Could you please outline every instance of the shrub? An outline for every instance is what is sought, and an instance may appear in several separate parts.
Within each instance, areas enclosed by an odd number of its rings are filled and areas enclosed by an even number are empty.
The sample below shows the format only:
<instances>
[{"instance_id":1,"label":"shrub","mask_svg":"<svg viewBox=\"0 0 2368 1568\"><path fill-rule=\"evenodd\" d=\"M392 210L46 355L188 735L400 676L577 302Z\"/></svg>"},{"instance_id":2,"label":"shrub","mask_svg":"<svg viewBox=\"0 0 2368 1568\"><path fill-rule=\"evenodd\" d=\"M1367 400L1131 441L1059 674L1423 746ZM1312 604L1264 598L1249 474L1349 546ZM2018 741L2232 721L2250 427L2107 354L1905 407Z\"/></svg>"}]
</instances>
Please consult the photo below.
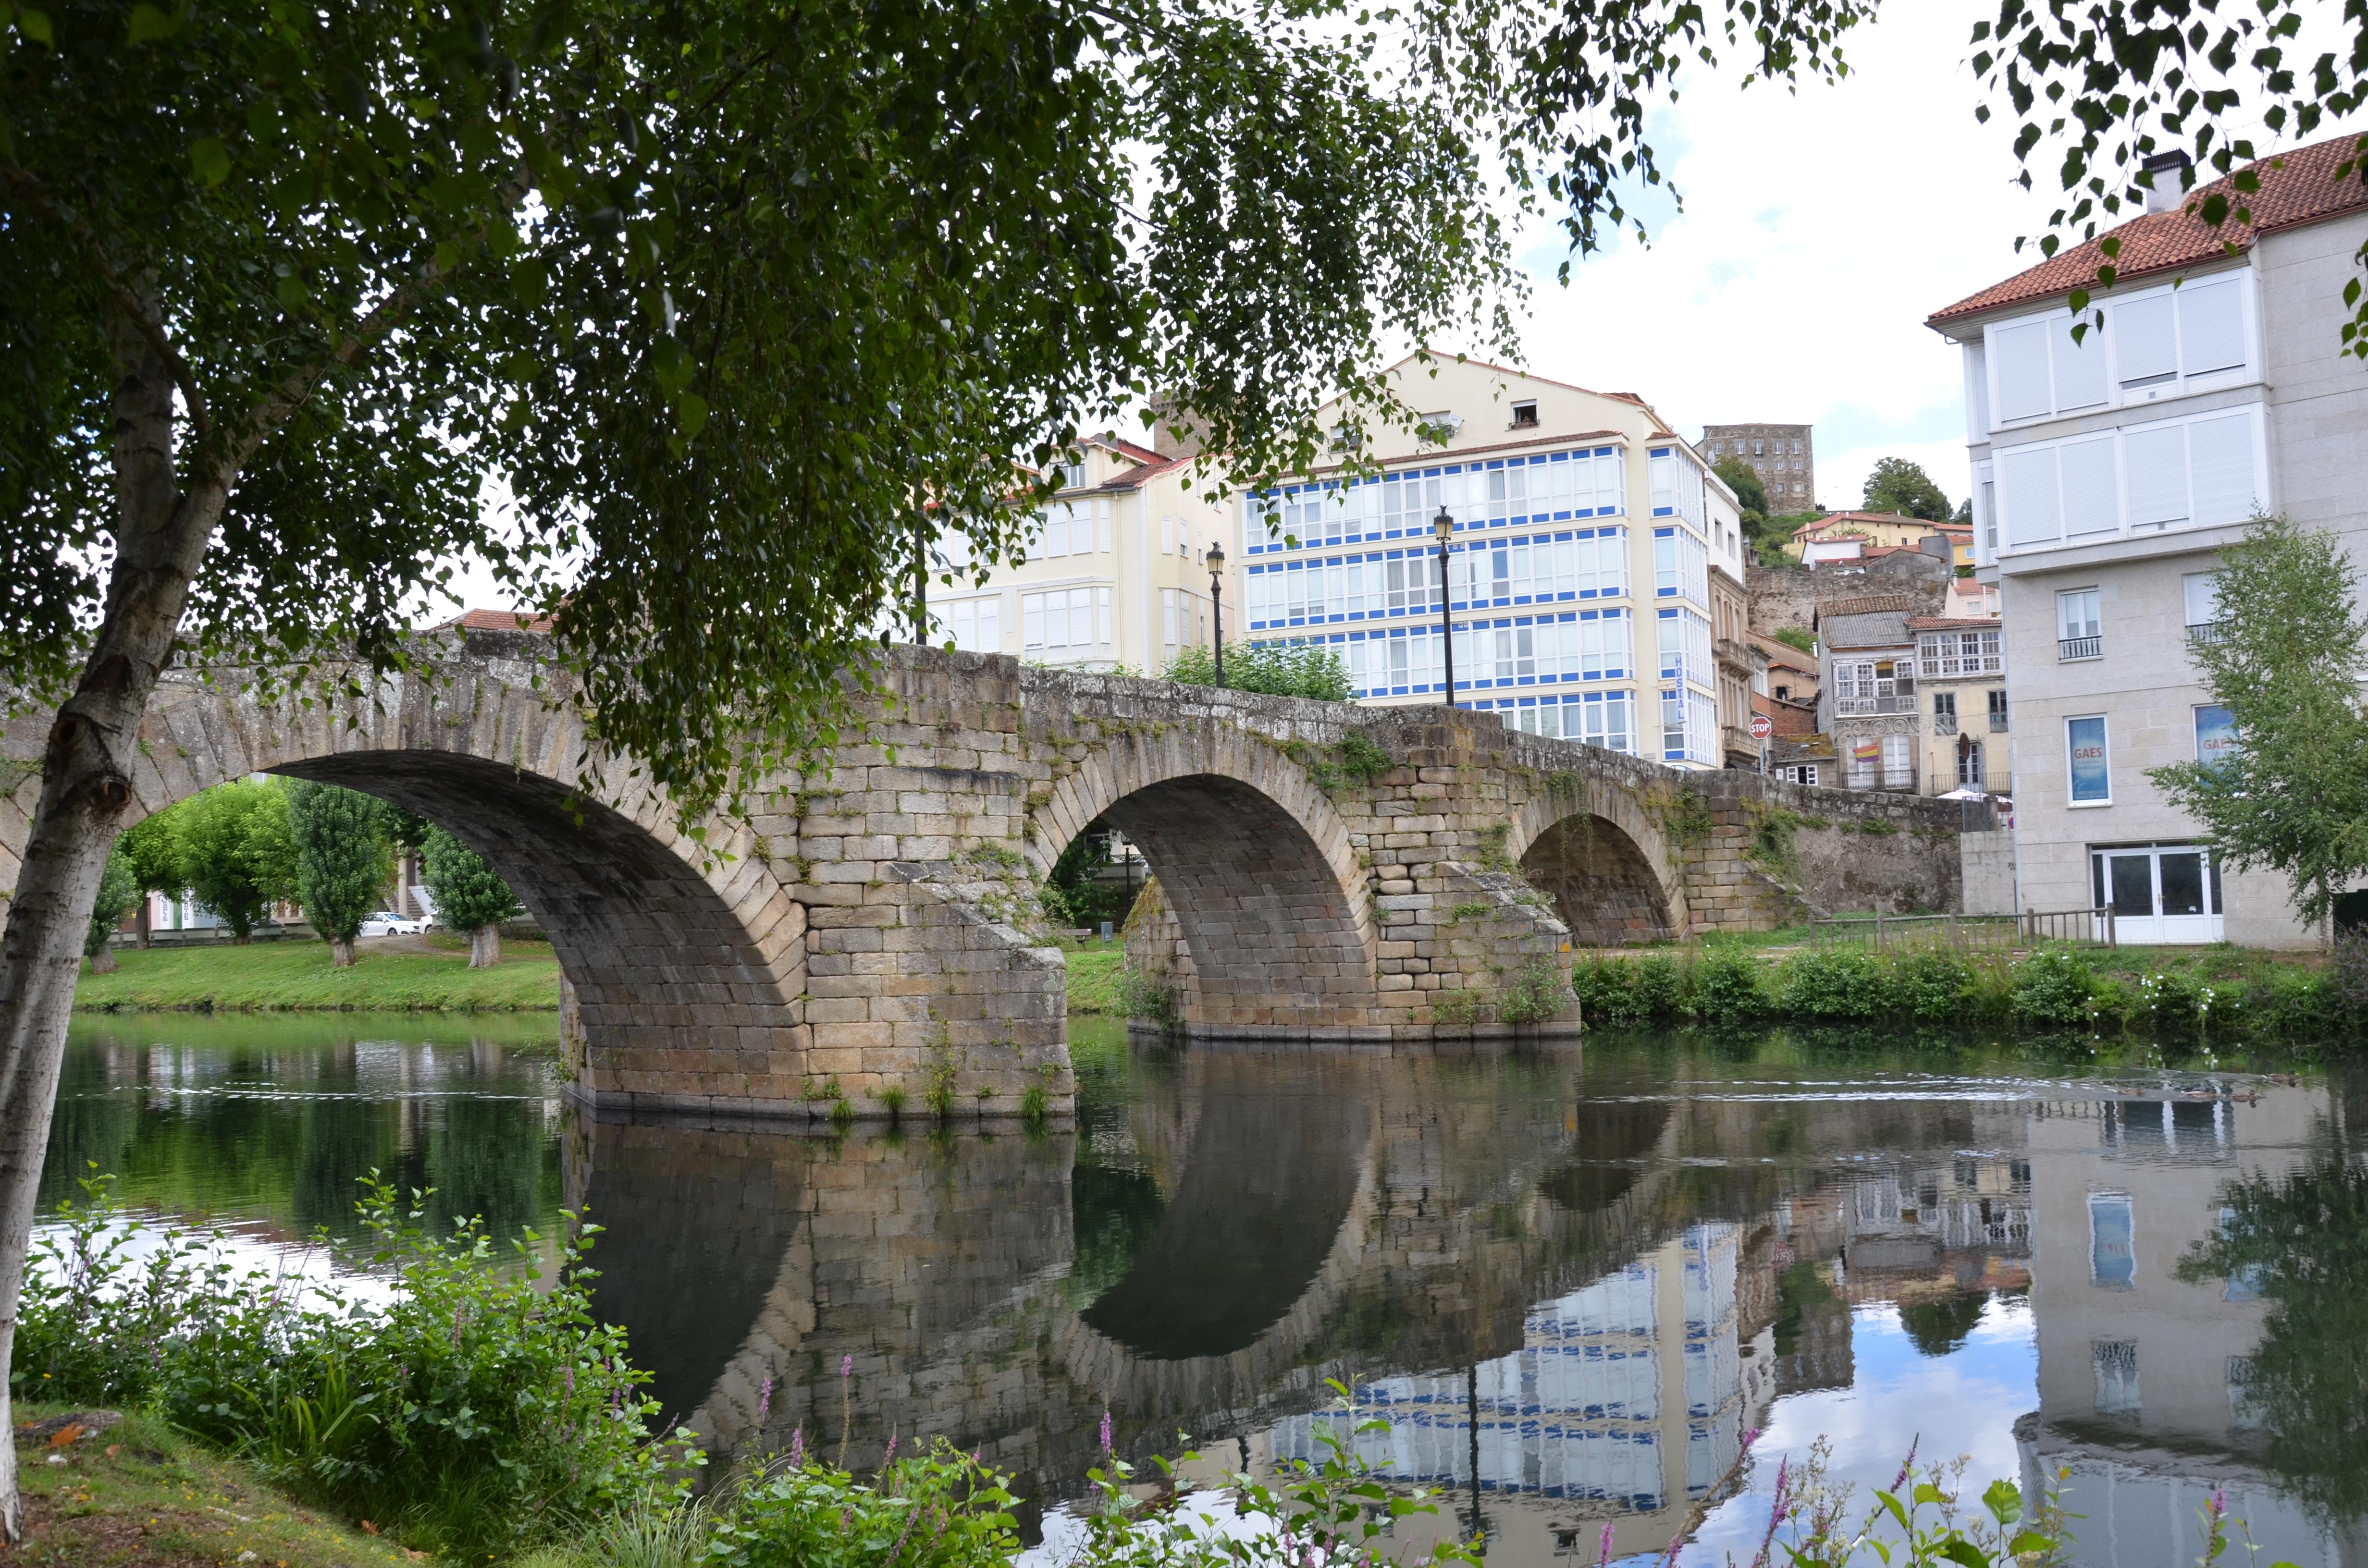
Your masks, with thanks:
<instances>
[{"instance_id":1,"label":"shrub","mask_svg":"<svg viewBox=\"0 0 2368 1568\"><path fill-rule=\"evenodd\" d=\"M1022 1552L1006 1481L940 1438L924 1453L894 1460L868 1484L796 1450L791 1462L743 1487L717 1511L697 1561L712 1568L805 1568L818 1564L894 1563L899 1568L1000 1568Z\"/></svg>"},{"instance_id":2,"label":"shrub","mask_svg":"<svg viewBox=\"0 0 2368 1568\"><path fill-rule=\"evenodd\" d=\"M1774 1001L1762 983L1759 963L1748 954L1726 952L1711 954L1701 965L1695 977L1694 1009L1705 1020L1725 1023L1748 1022L1766 1017Z\"/></svg>"},{"instance_id":3,"label":"shrub","mask_svg":"<svg viewBox=\"0 0 2368 1568\"><path fill-rule=\"evenodd\" d=\"M2096 990L2096 979L2088 961L2067 948L2049 948L2030 955L2014 965L2010 1007L2013 1017L2020 1022L2052 1027L2085 1027L2090 1020L2090 1003Z\"/></svg>"},{"instance_id":4,"label":"shrub","mask_svg":"<svg viewBox=\"0 0 2368 1568\"><path fill-rule=\"evenodd\" d=\"M1873 956L1861 949L1846 947L1811 949L1798 954L1786 964L1782 978L1783 1008L1793 1018L1808 1020L1848 1020L1878 1018L1889 1011L1882 971Z\"/></svg>"},{"instance_id":5,"label":"shrub","mask_svg":"<svg viewBox=\"0 0 2368 1568\"><path fill-rule=\"evenodd\" d=\"M1677 961L1667 955L1653 955L1636 961L1635 997L1643 1017L1665 1020L1683 1015L1685 997L1684 976Z\"/></svg>"},{"instance_id":6,"label":"shrub","mask_svg":"<svg viewBox=\"0 0 2368 1568\"><path fill-rule=\"evenodd\" d=\"M1642 1010L1636 994L1636 967L1633 960L1598 957L1574 970L1571 987L1580 1002L1583 1018L1589 1023L1619 1026L1646 1021L1649 1016Z\"/></svg>"},{"instance_id":7,"label":"shrub","mask_svg":"<svg viewBox=\"0 0 2368 1568\"><path fill-rule=\"evenodd\" d=\"M2184 1029L2196 1025L2203 1004L2201 990L2192 977L2174 968L2139 976L2133 1004L2133 1016L2142 1017L2157 1029Z\"/></svg>"},{"instance_id":8,"label":"shrub","mask_svg":"<svg viewBox=\"0 0 2368 1568\"><path fill-rule=\"evenodd\" d=\"M1961 1018L1975 981L1972 966L1962 956L1940 950L1923 950L1904 955L1894 961L1890 977L1893 1011L1918 1022L1943 1022Z\"/></svg>"},{"instance_id":9,"label":"shrub","mask_svg":"<svg viewBox=\"0 0 2368 1568\"><path fill-rule=\"evenodd\" d=\"M1543 956L1532 956L1515 972L1499 994L1497 1006L1497 1016L1504 1024L1525 1027L1549 1021L1564 1009L1572 991L1561 967Z\"/></svg>"},{"instance_id":10,"label":"shrub","mask_svg":"<svg viewBox=\"0 0 2368 1568\"><path fill-rule=\"evenodd\" d=\"M2326 976L2290 964L2267 965L2246 988L2240 1016L2255 1029L2293 1039L2320 1038L2340 1032L2344 1021L2337 990Z\"/></svg>"},{"instance_id":11,"label":"shrub","mask_svg":"<svg viewBox=\"0 0 2368 1568\"><path fill-rule=\"evenodd\" d=\"M393 1273L396 1289L383 1302L351 1298L270 1269L240 1270L199 1239L131 1230L100 1176L84 1183L87 1200L61 1206L63 1224L35 1244L23 1298L12 1380L18 1392L67 1401L144 1405L191 1435L247 1452L290 1492L393 1527L405 1540L452 1556L506 1555L660 1485L667 1456L645 1441L655 1403L638 1396L621 1331L594 1319L585 1254L598 1228L586 1225L561 1239L556 1283L541 1292L524 1241L513 1268L498 1269L481 1221L439 1237L423 1229L425 1191L405 1210L373 1171L359 1205L374 1271Z\"/></svg>"},{"instance_id":12,"label":"shrub","mask_svg":"<svg viewBox=\"0 0 2368 1568\"><path fill-rule=\"evenodd\" d=\"M1176 988L1163 977L1156 977L1128 967L1120 973L1116 989L1120 1007L1126 1017L1155 1022L1164 1027L1175 1024L1180 1016L1180 998Z\"/></svg>"}]
</instances>

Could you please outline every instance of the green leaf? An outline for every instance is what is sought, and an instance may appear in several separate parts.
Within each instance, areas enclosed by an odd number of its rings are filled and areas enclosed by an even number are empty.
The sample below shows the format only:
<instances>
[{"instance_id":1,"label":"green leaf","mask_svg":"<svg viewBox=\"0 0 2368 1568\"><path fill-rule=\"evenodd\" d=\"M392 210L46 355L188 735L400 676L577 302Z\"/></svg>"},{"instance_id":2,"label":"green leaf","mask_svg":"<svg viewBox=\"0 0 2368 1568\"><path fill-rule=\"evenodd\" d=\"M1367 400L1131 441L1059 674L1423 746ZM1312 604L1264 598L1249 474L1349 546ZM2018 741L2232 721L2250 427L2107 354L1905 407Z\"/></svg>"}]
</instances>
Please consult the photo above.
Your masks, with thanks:
<instances>
[{"instance_id":1,"label":"green leaf","mask_svg":"<svg viewBox=\"0 0 2368 1568\"><path fill-rule=\"evenodd\" d=\"M1939 1556L1946 1561L1960 1564L1964 1568L1991 1568L1991 1559L1969 1541L1958 1537L1941 1546Z\"/></svg>"},{"instance_id":2,"label":"green leaf","mask_svg":"<svg viewBox=\"0 0 2368 1568\"><path fill-rule=\"evenodd\" d=\"M230 174L231 163L227 149L220 140L206 138L192 143L189 154L191 165L199 181L209 188L220 186Z\"/></svg>"},{"instance_id":3,"label":"green leaf","mask_svg":"<svg viewBox=\"0 0 2368 1568\"><path fill-rule=\"evenodd\" d=\"M2022 1504L2020 1489L2014 1483L2001 1478L1992 1482L1983 1494L1984 1504L2002 1526L2014 1524L2021 1517Z\"/></svg>"},{"instance_id":4,"label":"green leaf","mask_svg":"<svg viewBox=\"0 0 2368 1568\"><path fill-rule=\"evenodd\" d=\"M129 17L129 41L135 45L167 39L177 30L179 24L177 17L168 15L155 6L142 3L133 6Z\"/></svg>"},{"instance_id":5,"label":"green leaf","mask_svg":"<svg viewBox=\"0 0 2368 1568\"><path fill-rule=\"evenodd\" d=\"M2037 1531L2027 1531L2017 1534L2009 1543L2007 1549L2009 1554L2018 1557L2029 1552L2040 1552L2051 1550L2058 1544L2054 1538Z\"/></svg>"},{"instance_id":6,"label":"green leaf","mask_svg":"<svg viewBox=\"0 0 2368 1568\"><path fill-rule=\"evenodd\" d=\"M677 405L678 427L686 439L695 438L703 427L709 415L709 406L706 401L696 393L686 392L679 395Z\"/></svg>"},{"instance_id":7,"label":"green leaf","mask_svg":"<svg viewBox=\"0 0 2368 1568\"><path fill-rule=\"evenodd\" d=\"M1946 1503L1945 1495L1934 1485L1929 1483L1919 1483L1913 1489L1912 1494L1914 1502L1919 1506L1929 1505L1937 1506Z\"/></svg>"},{"instance_id":8,"label":"green leaf","mask_svg":"<svg viewBox=\"0 0 2368 1568\"><path fill-rule=\"evenodd\" d=\"M29 7L19 7L16 14L16 24L19 31L27 38L54 49L54 43L51 24L45 13Z\"/></svg>"},{"instance_id":9,"label":"green leaf","mask_svg":"<svg viewBox=\"0 0 2368 1568\"><path fill-rule=\"evenodd\" d=\"M1882 1506L1890 1513L1905 1532L1912 1530L1907 1512L1896 1496L1887 1492L1878 1491L1876 1494Z\"/></svg>"}]
</instances>

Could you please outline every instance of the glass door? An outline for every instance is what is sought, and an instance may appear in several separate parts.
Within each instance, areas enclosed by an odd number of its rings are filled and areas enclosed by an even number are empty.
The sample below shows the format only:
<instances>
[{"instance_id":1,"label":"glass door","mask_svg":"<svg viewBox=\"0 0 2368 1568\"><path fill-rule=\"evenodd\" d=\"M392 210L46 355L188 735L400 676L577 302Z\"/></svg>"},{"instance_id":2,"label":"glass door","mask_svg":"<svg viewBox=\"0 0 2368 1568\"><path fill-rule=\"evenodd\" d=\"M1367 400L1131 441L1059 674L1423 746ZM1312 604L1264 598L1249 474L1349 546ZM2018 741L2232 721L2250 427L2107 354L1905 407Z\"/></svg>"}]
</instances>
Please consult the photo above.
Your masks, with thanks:
<instances>
[{"instance_id":1,"label":"glass door","mask_svg":"<svg viewBox=\"0 0 2368 1568\"><path fill-rule=\"evenodd\" d=\"M2223 928L2218 869L2209 846L2171 845L2092 850L2092 893L2097 904L2112 908L2116 940L2131 944L2203 944L2222 939Z\"/></svg>"}]
</instances>

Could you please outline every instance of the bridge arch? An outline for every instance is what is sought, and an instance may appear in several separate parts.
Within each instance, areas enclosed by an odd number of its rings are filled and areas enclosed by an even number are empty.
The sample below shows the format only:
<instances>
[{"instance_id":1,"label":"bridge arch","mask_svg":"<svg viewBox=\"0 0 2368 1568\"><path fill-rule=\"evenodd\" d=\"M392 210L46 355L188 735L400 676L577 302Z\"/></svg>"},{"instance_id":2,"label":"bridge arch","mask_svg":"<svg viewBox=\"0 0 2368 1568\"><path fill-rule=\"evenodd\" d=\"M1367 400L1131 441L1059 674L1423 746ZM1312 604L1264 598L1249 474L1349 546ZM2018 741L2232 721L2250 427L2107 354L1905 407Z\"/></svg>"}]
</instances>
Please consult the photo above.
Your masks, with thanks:
<instances>
[{"instance_id":1,"label":"bridge arch","mask_svg":"<svg viewBox=\"0 0 2368 1568\"><path fill-rule=\"evenodd\" d=\"M1029 855L1039 878L1089 824L1107 820L1142 849L1192 962L1180 985L1185 1025L1196 1034L1252 1035L1378 1027L1378 940L1362 866L1347 824L1313 778L1273 743L1235 725L1201 720L1112 734L1032 811Z\"/></svg>"},{"instance_id":2,"label":"bridge arch","mask_svg":"<svg viewBox=\"0 0 2368 1568\"><path fill-rule=\"evenodd\" d=\"M1531 800L1519 815L1511 848L1525 879L1550 895L1576 946L1613 947L1679 935L1686 929L1687 913L1682 885L1662 827L1630 790L1613 788L1588 790L1577 801L1550 790Z\"/></svg>"},{"instance_id":3,"label":"bridge arch","mask_svg":"<svg viewBox=\"0 0 2368 1568\"><path fill-rule=\"evenodd\" d=\"M150 703L132 779L134 821L216 785L260 771L336 784L386 800L438 823L495 866L549 937L573 994L576 1088L620 1103L695 1074L706 1096L796 1100L806 1042L797 999L804 988L804 913L769 875L748 831L712 824L707 846L724 852L712 859L678 832L670 804L643 789L605 804L585 784L586 735L572 710L550 705L529 684L480 665L455 664L442 671L453 683L390 681L381 705L267 707L193 679L168 677Z\"/></svg>"}]
</instances>

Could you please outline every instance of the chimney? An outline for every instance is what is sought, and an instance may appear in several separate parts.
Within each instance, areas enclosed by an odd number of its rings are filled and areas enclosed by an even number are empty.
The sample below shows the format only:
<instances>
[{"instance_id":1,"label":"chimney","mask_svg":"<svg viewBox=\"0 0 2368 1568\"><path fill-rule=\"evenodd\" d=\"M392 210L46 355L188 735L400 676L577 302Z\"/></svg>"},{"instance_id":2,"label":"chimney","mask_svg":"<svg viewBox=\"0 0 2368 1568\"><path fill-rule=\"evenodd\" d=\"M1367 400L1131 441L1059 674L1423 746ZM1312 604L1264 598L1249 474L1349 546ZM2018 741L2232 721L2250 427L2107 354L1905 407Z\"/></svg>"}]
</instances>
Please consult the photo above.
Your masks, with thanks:
<instances>
[{"instance_id":1,"label":"chimney","mask_svg":"<svg viewBox=\"0 0 2368 1568\"><path fill-rule=\"evenodd\" d=\"M2174 151L2157 154L2146 159L2141 166L2142 180L2148 186L2145 210L2149 214L2177 210L2182 205L2192 163L2185 152Z\"/></svg>"}]
</instances>

